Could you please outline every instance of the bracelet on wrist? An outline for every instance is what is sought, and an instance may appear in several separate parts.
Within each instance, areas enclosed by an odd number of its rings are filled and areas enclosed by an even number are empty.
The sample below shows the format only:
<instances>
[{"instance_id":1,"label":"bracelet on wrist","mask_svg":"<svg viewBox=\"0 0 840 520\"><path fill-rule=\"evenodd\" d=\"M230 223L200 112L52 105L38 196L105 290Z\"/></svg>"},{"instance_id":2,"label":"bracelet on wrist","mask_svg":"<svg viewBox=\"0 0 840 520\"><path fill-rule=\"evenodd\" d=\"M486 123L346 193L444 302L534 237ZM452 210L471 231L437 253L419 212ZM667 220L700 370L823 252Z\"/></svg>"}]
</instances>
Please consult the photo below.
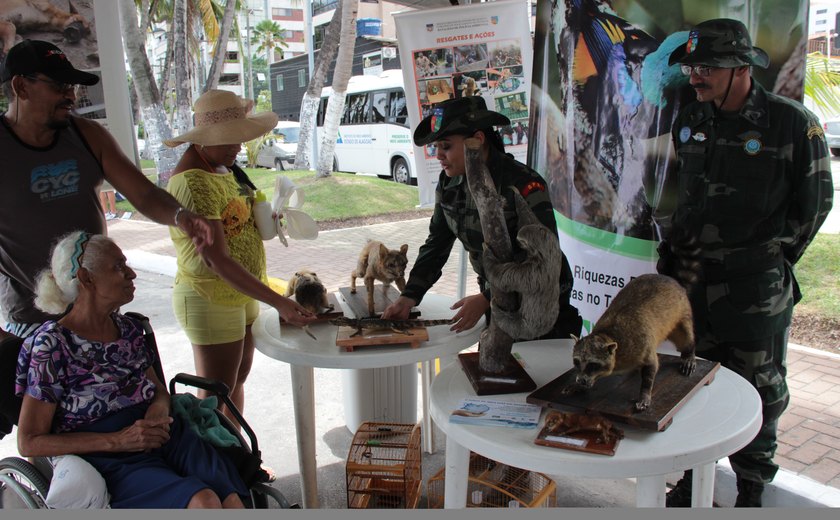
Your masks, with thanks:
<instances>
[{"instance_id":1,"label":"bracelet on wrist","mask_svg":"<svg viewBox=\"0 0 840 520\"><path fill-rule=\"evenodd\" d=\"M179 216L182 212L186 210L183 206L179 206L174 215L174 221L175 227L179 226L178 220Z\"/></svg>"}]
</instances>

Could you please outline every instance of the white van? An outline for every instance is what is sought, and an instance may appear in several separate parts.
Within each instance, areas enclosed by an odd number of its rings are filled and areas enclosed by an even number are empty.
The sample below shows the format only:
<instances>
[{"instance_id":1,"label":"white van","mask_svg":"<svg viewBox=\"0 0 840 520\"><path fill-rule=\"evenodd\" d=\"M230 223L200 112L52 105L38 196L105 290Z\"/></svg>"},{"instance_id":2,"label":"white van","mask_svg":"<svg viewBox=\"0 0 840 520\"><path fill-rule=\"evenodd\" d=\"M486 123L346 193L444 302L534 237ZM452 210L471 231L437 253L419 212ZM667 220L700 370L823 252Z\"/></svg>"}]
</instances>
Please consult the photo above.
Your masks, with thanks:
<instances>
[{"instance_id":1,"label":"white van","mask_svg":"<svg viewBox=\"0 0 840 520\"><path fill-rule=\"evenodd\" d=\"M408 126L406 101L401 70L386 70L378 76L366 75L354 76L349 80L343 116L339 125L335 150L334 164L337 171L374 175L406 184L416 184L417 177L414 168L414 150L411 131ZM328 98L332 92L332 87L324 87L317 117L318 133L322 133Z\"/></svg>"},{"instance_id":2,"label":"white van","mask_svg":"<svg viewBox=\"0 0 840 520\"><path fill-rule=\"evenodd\" d=\"M257 158L257 166L279 170L285 170L285 166L293 166L295 159L295 155L299 139L300 130L300 126L298 122L290 121L280 121L272 131L272 137L268 140L260 151Z\"/></svg>"}]
</instances>

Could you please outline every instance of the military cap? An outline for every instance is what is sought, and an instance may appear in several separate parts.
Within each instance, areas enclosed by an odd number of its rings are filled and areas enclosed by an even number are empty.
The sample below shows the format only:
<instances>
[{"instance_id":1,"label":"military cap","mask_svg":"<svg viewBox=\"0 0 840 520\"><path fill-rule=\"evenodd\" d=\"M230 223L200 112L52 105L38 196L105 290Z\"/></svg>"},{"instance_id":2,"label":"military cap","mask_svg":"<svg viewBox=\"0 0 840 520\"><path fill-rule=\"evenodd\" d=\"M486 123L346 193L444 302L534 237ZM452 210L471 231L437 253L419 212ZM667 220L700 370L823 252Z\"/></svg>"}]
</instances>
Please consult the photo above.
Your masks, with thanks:
<instances>
[{"instance_id":1,"label":"military cap","mask_svg":"<svg viewBox=\"0 0 840 520\"><path fill-rule=\"evenodd\" d=\"M677 63L691 65L704 65L722 68L735 68L743 66L757 66L765 69L769 64L769 58L765 51L752 45L750 36L744 24L738 20L728 19L713 19L698 24L690 32L686 45L679 47L672 52L669 59L669 66Z\"/></svg>"},{"instance_id":2,"label":"military cap","mask_svg":"<svg viewBox=\"0 0 840 520\"><path fill-rule=\"evenodd\" d=\"M467 96L441 102L434 105L431 114L422 120L415 130L413 135L414 143L418 146L426 145L446 136L456 134L466 134L472 131L483 130L496 125L510 125L510 119L497 112L488 110L483 97L479 96Z\"/></svg>"}]
</instances>

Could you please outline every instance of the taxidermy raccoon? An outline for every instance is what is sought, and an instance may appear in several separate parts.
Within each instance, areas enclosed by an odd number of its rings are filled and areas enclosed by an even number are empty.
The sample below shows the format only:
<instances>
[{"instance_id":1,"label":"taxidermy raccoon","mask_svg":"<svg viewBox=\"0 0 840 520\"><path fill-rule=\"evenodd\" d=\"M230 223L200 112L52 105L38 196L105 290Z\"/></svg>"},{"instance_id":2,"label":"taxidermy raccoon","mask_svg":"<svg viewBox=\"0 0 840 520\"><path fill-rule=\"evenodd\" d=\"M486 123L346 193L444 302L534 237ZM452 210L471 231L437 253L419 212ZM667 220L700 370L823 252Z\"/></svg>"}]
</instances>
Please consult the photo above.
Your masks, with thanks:
<instances>
[{"instance_id":1,"label":"taxidermy raccoon","mask_svg":"<svg viewBox=\"0 0 840 520\"><path fill-rule=\"evenodd\" d=\"M563 259L556 232L549 229L538 220L520 193L514 190L519 229L515 239L525 257L520 254L512 262L500 263L485 243L483 260L486 276L492 288L507 292L517 293L520 303L519 308L513 311L506 311L496 306L495 302L491 301L491 315L501 329L514 339L525 340L536 338L549 332L556 321L559 309L560 279Z\"/></svg>"},{"instance_id":2,"label":"taxidermy raccoon","mask_svg":"<svg viewBox=\"0 0 840 520\"><path fill-rule=\"evenodd\" d=\"M367 300L369 316L373 316L375 312L374 307L374 282L377 280L383 283L383 290L386 294L391 282L395 282L400 291L404 290L406 281L404 276L407 263L407 244L403 244L399 250L390 250L381 242L369 240L361 251L356 269L351 273L351 293L356 294L356 278L363 278L367 293Z\"/></svg>"},{"instance_id":3,"label":"taxidermy raccoon","mask_svg":"<svg viewBox=\"0 0 840 520\"><path fill-rule=\"evenodd\" d=\"M647 409L651 403L651 394L655 377L658 370L657 347L666 339L671 340L681 354L681 374L690 375L696 366L694 350L695 346L691 308L685 289L674 279L664 275L646 274L631 280L615 297L588 336L576 340L573 350L574 367L577 371L575 384L566 389L567 394L590 388L601 377L641 370L641 385L639 397L635 404L635 410L640 411Z\"/></svg>"},{"instance_id":4,"label":"taxidermy raccoon","mask_svg":"<svg viewBox=\"0 0 840 520\"><path fill-rule=\"evenodd\" d=\"M289 282L285 296L290 297L294 297L299 304L314 314L320 314L325 310L333 310L334 306L329 303L326 289L316 274L310 270L305 269L296 272Z\"/></svg>"}]
</instances>

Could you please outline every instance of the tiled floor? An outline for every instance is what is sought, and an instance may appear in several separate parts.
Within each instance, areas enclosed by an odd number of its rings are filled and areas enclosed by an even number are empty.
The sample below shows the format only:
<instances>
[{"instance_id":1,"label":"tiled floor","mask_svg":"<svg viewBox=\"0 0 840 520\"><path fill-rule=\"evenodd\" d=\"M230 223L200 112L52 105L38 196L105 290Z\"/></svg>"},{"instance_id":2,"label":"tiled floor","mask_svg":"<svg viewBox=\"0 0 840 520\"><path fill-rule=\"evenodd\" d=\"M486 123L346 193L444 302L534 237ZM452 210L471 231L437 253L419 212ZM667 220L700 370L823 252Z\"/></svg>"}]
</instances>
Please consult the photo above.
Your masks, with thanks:
<instances>
[{"instance_id":1,"label":"tiled floor","mask_svg":"<svg viewBox=\"0 0 840 520\"><path fill-rule=\"evenodd\" d=\"M840 489L840 356L791 345L788 352L788 381L792 397L791 402L780 423L777 460L783 468ZM278 239L266 243L269 275L286 279L298 269L307 268L314 270L328 289L333 290L348 284L351 271L355 268L358 253L367 239L380 240L392 249L406 242L409 246L409 266L414 259L427 234L428 221L424 219L375 225L366 227L322 232L316 241L290 241L288 249ZM169 256L175 255L166 227L140 221L126 220L109 221L109 232L124 250L132 249ZM437 294L458 295L459 247L457 243L434 290ZM470 266L464 294L474 293L478 288Z\"/></svg>"}]
</instances>

